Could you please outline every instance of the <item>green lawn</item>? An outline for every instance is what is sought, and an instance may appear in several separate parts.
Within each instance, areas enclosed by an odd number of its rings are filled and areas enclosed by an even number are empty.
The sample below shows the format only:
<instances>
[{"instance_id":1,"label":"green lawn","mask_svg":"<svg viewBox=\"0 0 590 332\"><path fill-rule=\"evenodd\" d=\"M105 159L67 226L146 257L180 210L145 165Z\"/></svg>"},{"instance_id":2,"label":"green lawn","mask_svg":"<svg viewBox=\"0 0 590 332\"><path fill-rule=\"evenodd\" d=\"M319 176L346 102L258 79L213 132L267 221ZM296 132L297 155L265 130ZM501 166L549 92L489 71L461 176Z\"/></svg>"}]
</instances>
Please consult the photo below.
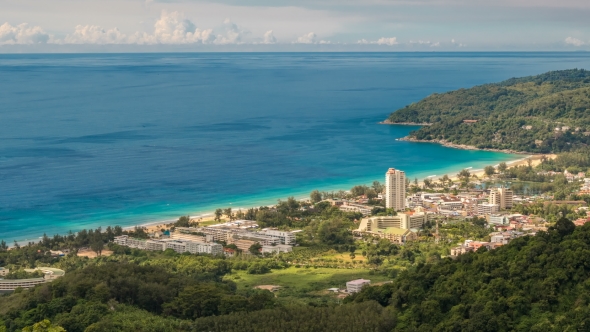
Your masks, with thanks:
<instances>
[{"instance_id":1,"label":"green lawn","mask_svg":"<svg viewBox=\"0 0 590 332\"><path fill-rule=\"evenodd\" d=\"M347 281L361 278L368 279L373 283L391 280L386 276L375 274L371 275L368 270L364 269L308 268L301 268L291 267L283 270L274 270L270 273L261 275L253 275L243 271L235 272L225 277L234 281L238 285L238 289L245 289L260 285L277 285L282 287L279 296L285 295L298 296L305 296L305 294L317 294L318 291L322 291L333 287L344 288Z\"/></svg>"}]
</instances>

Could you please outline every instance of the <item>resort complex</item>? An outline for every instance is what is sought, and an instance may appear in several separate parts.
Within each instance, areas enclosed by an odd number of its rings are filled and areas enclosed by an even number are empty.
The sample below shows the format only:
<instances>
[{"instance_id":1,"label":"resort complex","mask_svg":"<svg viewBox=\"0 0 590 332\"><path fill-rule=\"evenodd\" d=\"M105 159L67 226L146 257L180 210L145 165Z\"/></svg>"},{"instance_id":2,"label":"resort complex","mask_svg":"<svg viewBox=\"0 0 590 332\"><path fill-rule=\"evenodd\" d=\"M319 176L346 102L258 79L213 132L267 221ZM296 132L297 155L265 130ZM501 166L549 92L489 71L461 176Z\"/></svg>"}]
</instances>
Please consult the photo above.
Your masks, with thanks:
<instances>
[{"instance_id":1,"label":"resort complex","mask_svg":"<svg viewBox=\"0 0 590 332\"><path fill-rule=\"evenodd\" d=\"M65 275L64 271L60 269L45 267L40 267L33 269L25 269L24 271L28 273L33 273L38 271L42 273L44 277L21 279L1 279L9 274L9 269L0 268L0 292L13 291L19 288L31 288L44 283L52 281Z\"/></svg>"}]
</instances>

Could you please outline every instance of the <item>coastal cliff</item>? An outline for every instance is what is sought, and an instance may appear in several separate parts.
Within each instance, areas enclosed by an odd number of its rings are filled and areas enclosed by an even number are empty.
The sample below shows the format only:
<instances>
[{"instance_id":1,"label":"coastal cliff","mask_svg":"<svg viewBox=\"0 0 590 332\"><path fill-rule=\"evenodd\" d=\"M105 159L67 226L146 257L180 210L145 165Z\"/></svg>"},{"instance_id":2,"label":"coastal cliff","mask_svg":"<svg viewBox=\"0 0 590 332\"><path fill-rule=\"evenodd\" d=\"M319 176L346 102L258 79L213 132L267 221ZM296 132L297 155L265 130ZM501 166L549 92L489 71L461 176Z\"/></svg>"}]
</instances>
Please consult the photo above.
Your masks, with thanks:
<instances>
[{"instance_id":1,"label":"coastal cliff","mask_svg":"<svg viewBox=\"0 0 590 332\"><path fill-rule=\"evenodd\" d=\"M498 83L489 84L438 94L431 95L420 101L393 112L382 124L422 125L420 129L412 132L404 140L439 143L448 146L465 149L476 149L517 153L552 153L570 151L580 147L590 145L590 71L574 69L550 72L536 76L514 78Z\"/></svg>"}]
</instances>

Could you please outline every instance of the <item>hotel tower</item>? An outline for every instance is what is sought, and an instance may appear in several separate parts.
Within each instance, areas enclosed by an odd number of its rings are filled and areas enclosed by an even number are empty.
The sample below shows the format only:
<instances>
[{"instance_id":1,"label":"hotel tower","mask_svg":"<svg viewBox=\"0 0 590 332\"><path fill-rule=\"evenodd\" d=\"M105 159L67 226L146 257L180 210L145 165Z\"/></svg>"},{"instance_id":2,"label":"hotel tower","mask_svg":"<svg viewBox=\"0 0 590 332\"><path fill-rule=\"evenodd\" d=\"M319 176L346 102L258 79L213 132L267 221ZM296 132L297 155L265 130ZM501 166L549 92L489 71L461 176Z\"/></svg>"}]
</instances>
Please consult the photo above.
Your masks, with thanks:
<instances>
[{"instance_id":1,"label":"hotel tower","mask_svg":"<svg viewBox=\"0 0 590 332\"><path fill-rule=\"evenodd\" d=\"M386 185L386 208L392 208L396 211L404 210L405 206L406 196L406 181L405 172L391 168L386 172L386 177L385 181Z\"/></svg>"}]
</instances>

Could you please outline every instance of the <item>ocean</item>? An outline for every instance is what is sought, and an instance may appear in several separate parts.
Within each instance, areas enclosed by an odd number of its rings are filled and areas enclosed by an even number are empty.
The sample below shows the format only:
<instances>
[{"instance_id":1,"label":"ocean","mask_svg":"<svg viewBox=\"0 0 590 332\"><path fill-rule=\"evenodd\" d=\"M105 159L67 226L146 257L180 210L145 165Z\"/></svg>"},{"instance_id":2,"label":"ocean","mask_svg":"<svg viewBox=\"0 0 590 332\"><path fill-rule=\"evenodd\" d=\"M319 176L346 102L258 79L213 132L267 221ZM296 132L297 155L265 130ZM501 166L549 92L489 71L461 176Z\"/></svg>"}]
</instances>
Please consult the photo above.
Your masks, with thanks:
<instances>
[{"instance_id":1,"label":"ocean","mask_svg":"<svg viewBox=\"0 0 590 332\"><path fill-rule=\"evenodd\" d=\"M306 197L312 189L329 190L348 189L354 185L384 180L384 173L390 167L403 170L412 178L455 173L465 167L481 168L521 157L500 153L451 149L434 144L397 141L418 127L379 125L391 112L431 94L560 69L590 68L590 53L182 53L178 54L36 54L0 55L0 238L8 242L37 240L44 232L50 235L92 227L111 225L129 226L205 213L217 208L231 207L235 209L270 204L289 196Z\"/></svg>"}]
</instances>

